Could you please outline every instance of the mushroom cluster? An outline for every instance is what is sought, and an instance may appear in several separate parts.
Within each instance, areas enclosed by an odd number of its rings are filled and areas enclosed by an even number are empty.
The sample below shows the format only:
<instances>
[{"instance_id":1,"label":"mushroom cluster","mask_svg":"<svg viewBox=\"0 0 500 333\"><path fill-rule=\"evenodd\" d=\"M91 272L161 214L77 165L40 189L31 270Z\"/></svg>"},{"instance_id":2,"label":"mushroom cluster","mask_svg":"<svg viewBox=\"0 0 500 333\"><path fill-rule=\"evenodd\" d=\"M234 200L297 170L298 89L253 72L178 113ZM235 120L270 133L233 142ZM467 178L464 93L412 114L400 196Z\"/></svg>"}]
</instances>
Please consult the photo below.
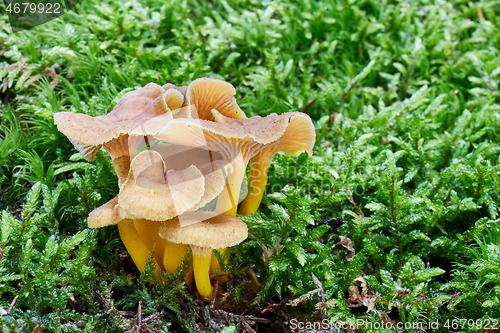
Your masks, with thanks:
<instances>
[{"instance_id":1,"label":"mushroom cluster","mask_svg":"<svg viewBox=\"0 0 500 333\"><path fill-rule=\"evenodd\" d=\"M68 112L57 113L53 118L59 130L66 135L83 157L92 162L101 146L109 153L118 179L119 191L117 196L91 212L88 218L88 226L92 228L117 224L122 241L141 273L152 252L157 276L163 270L173 272L177 269L189 246L193 254L192 271L186 277L187 284L191 286L194 279L199 294L210 299L212 292L210 277L214 272L218 263L212 249L222 251L241 242L248 236L247 226L235 215L240 202L239 214L251 214L257 210L263 195L267 181L267 172L270 160L279 150L291 155L306 152L311 155L315 137L314 125L307 115L297 112L247 118L236 102L234 87L227 82L204 78L193 81L189 86L177 87L171 84L161 86L151 83L140 89L125 94L109 114L96 117ZM251 165L248 186L243 183L249 161ZM249 193L245 196L241 195L242 187Z\"/></svg>"}]
</instances>

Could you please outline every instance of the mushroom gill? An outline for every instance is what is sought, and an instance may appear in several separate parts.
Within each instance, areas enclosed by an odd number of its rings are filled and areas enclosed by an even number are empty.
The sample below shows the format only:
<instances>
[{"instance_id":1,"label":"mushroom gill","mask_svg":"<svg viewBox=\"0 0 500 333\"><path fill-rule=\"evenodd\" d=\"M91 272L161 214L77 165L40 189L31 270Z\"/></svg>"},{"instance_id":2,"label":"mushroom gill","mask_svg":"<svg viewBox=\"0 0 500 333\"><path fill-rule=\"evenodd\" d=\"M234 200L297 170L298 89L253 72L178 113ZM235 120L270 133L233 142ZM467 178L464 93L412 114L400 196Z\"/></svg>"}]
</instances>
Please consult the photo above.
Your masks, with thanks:
<instances>
[{"instance_id":1,"label":"mushroom gill","mask_svg":"<svg viewBox=\"0 0 500 333\"><path fill-rule=\"evenodd\" d=\"M238 119L243 119L247 117L238 105L234 96L236 92L235 88L230 83L216 79L204 78L200 78L190 83L186 90L186 97L184 101L184 106L189 106L192 115L188 118L209 120L213 122L214 118L211 110L215 109L222 114L227 117Z\"/></svg>"}]
</instances>

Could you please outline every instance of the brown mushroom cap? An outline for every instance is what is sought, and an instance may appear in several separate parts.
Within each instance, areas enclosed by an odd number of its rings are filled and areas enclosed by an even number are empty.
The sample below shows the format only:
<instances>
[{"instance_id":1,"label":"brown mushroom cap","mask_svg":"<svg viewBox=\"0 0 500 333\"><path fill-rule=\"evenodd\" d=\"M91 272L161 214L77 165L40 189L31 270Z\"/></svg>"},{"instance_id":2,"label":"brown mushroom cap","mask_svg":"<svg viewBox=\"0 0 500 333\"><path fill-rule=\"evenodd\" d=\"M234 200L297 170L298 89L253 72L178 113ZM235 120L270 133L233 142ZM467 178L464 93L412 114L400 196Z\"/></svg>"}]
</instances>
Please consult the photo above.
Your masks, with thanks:
<instances>
[{"instance_id":1,"label":"brown mushroom cap","mask_svg":"<svg viewBox=\"0 0 500 333\"><path fill-rule=\"evenodd\" d=\"M181 145L167 144L150 147L152 150L156 151L162 156L166 170L182 170L192 165L196 166L203 175L205 179L204 192L200 201L188 211L193 211L199 209L217 197L224 190L226 176L232 173L233 168L229 163L223 160L221 155L215 152L210 152L205 149Z\"/></svg>"},{"instance_id":2,"label":"brown mushroom cap","mask_svg":"<svg viewBox=\"0 0 500 333\"><path fill-rule=\"evenodd\" d=\"M66 135L87 160L91 161L102 144L110 141L124 134L130 134L143 123L152 118L159 116L165 117L172 119L172 110L176 110L181 108L184 98L181 92L175 89L166 90L155 84L151 83L142 88L125 94L120 101L110 113L106 115L94 117L84 114L68 112L62 112L54 114L54 120L58 127L59 131Z\"/></svg>"},{"instance_id":3,"label":"brown mushroom cap","mask_svg":"<svg viewBox=\"0 0 500 333\"><path fill-rule=\"evenodd\" d=\"M214 199L224 190L226 177L232 173L233 168L228 162L224 161L220 155L214 152L210 152L204 149L184 146L170 145L156 146L152 149L157 149L162 156L167 169L180 170L187 168L190 164L196 166L204 176L204 192L202 197L199 202L187 211L194 211L201 208Z\"/></svg>"},{"instance_id":4,"label":"brown mushroom cap","mask_svg":"<svg viewBox=\"0 0 500 333\"><path fill-rule=\"evenodd\" d=\"M240 243L248 237L248 229L245 223L235 216L224 214L220 214L214 217L211 217L201 222L182 227L177 218L163 222L159 230L160 236L174 243L187 244L201 247L214 249L223 248L234 246ZM207 216L212 215L207 212Z\"/></svg>"},{"instance_id":5,"label":"brown mushroom cap","mask_svg":"<svg viewBox=\"0 0 500 333\"><path fill-rule=\"evenodd\" d=\"M235 119L224 116L216 110L212 110L215 122L211 121L196 119L176 119L167 123L155 137L160 140L177 144L191 145L215 150L221 154L228 161L234 160L239 154L243 154L247 161L267 145L279 140L285 133L288 126L292 123L292 119L303 114L294 112L287 113L280 115L272 114L263 118L261 117L256 117L241 119Z\"/></svg>"},{"instance_id":6,"label":"brown mushroom cap","mask_svg":"<svg viewBox=\"0 0 500 333\"><path fill-rule=\"evenodd\" d=\"M171 83L168 83L164 85L161 87L165 90L171 89L175 89L179 91L184 97L186 94L186 93L188 86L184 86L178 87Z\"/></svg>"},{"instance_id":7,"label":"brown mushroom cap","mask_svg":"<svg viewBox=\"0 0 500 333\"><path fill-rule=\"evenodd\" d=\"M202 78L194 81L187 87L186 96L184 103L184 106L190 106L191 112L191 118L208 120L213 121L214 119L211 109L215 109L222 114L231 118L242 119L247 117L238 105L234 96L236 91L230 83L216 79Z\"/></svg>"},{"instance_id":8,"label":"brown mushroom cap","mask_svg":"<svg viewBox=\"0 0 500 333\"><path fill-rule=\"evenodd\" d=\"M226 175L231 173L232 167L218 155L210 153L205 150L191 147L174 145L159 145L142 152L133 159L131 170L125 183L121 187L119 197L120 203L129 214L138 217L158 221L166 220L184 212L197 210L216 198L224 189ZM133 198L139 195L150 201L152 206L156 206L155 202L159 202L159 207L155 214L151 209L138 208L139 202Z\"/></svg>"},{"instance_id":9,"label":"brown mushroom cap","mask_svg":"<svg viewBox=\"0 0 500 333\"><path fill-rule=\"evenodd\" d=\"M106 226L111 225L117 224L124 219L129 217L121 208L118 204L118 196L109 201L105 204L99 207L94 209L89 215L88 220L88 228L98 228Z\"/></svg>"},{"instance_id":10,"label":"brown mushroom cap","mask_svg":"<svg viewBox=\"0 0 500 333\"><path fill-rule=\"evenodd\" d=\"M166 172L161 155L154 151L147 150L142 152L135 157L132 161L128 177L121 187L118 199L118 203L127 213L137 217L157 221L167 220L185 212L194 206L202 199L204 191L204 178L200 170L193 165L183 170L177 171L170 170Z\"/></svg>"},{"instance_id":11,"label":"brown mushroom cap","mask_svg":"<svg viewBox=\"0 0 500 333\"><path fill-rule=\"evenodd\" d=\"M260 153L263 155L273 155L279 151L283 151L288 155L297 155L305 151L310 156L312 156L312 151L315 141L315 128L309 116L303 113L293 112L286 114L289 115L288 124L284 133L279 139L267 145Z\"/></svg>"}]
</instances>

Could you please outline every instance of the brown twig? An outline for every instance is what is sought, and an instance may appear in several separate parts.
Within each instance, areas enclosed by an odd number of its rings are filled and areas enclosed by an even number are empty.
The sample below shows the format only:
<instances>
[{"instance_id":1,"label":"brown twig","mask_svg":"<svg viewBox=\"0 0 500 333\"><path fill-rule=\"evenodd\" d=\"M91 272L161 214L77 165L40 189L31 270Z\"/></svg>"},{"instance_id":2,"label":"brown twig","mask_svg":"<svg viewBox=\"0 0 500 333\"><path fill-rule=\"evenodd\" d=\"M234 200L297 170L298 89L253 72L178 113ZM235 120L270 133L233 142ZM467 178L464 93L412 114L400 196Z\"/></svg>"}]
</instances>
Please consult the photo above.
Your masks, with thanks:
<instances>
[{"instance_id":1,"label":"brown twig","mask_svg":"<svg viewBox=\"0 0 500 333\"><path fill-rule=\"evenodd\" d=\"M132 311L120 311L122 310L119 311L120 315L125 316L133 316L134 314L134 312Z\"/></svg>"},{"instance_id":2,"label":"brown twig","mask_svg":"<svg viewBox=\"0 0 500 333\"><path fill-rule=\"evenodd\" d=\"M11 312L16 302L19 297L20 296L16 295L10 305L7 311L7 315L9 315Z\"/></svg>"},{"instance_id":3,"label":"brown twig","mask_svg":"<svg viewBox=\"0 0 500 333\"><path fill-rule=\"evenodd\" d=\"M352 194L349 187L347 187L346 190L349 201L353 204L357 211L358 211L360 218L364 218L365 216L364 214L356 204L354 201Z\"/></svg>"},{"instance_id":4,"label":"brown twig","mask_svg":"<svg viewBox=\"0 0 500 333\"><path fill-rule=\"evenodd\" d=\"M481 5L478 5L478 9L477 10L478 16L481 22L482 20L482 22L486 21L486 20L482 12L482 8Z\"/></svg>"},{"instance_id":5,"label":"brown twig","mask_svg":"<svg viewBox=\"0 0 500 333\"><path fill-rule=\"evenodd\" d=\"M166 314L162 314L158 312L156 312L142 320L143 325L144 324L152 320L158 319L164 316Z\"/></svg>"},{"instance_id":6,"label":"brown twig","mask_svg":"<svg viewBox=\"0 0 500 333\"><path fill-rule=\"evenodd\" d=\"M358 49L362 60L364 61L365 59L363 51L363 48L361 43L358 43Z\"/></svg>"},{"instance_id":7,"label":"brown twig","mask_svg":"<svg viewBox=\"0 0 500 333\"><path fill-rule=\"evenodd\" d=\"M318 98L316 96L315 98L309 101L300 111L300 112L305 113L306 110L314 104Z\"/></svg>"},{"instance_id":8,"label":"brown twig","mask_svg":"<svg viewBox=\"0 0 500 333\"><path fill-rule=\"evenodd\" d=\"M220 309L216 310L210 309L210 312L219 316L223 318L229 318L236 319L242 321L248 321L252 326L256 323L262 323L266 324L269 323L269 319L247 315L240 315L232 313L230 313Z\"/></svg>"},{"instance_id":9,"label":"brown twig","mask_svg":"<svg viewBox=\"0 0 500 333\"><path fill-rule=\"evenodd\" d=\"M325 303L325 299L324 290L322 284L316 276L311 271L311 276L317 288L316 290L318 291L318 296L321 304L323 304ZM328 313L326 309L327 308L323 308L320 310L323 317L323 319L328 319Z\"/></svg>"},{"instance_id":10,"label":"brown twig","mask_svg":"<svg viewBox=\"0 0 500 333\"><path fill-rule=\"evenodd\" d=\"M280 308L281 307L286 303L283 299L280 303L274 304L269 304L266 308L261 311L261 315L267 312L273 312Z\"/></svg>"},{"instance_id":11,"label":"brown twig","mask_svg":"<svg viewBox=\"0 0 500 333\"><path fill-rule=\"evenodd\" d=\"M213 287L211 303L210 307L213 309L214 309L216 305L216 301L218 289L219 283L217 279L215 279L214 283L214 287Z\"/></svg>"},{"instance_id":12,"label":"brown twig","mask_svg":"<svg viewBox=\"0 0 500 333\"><path fill-rule=\"evenodd\" d=\"M138 310L138 314L137 323L139 327L142 325L142 301L139 301Z\"/></svg>"}]
</instances>

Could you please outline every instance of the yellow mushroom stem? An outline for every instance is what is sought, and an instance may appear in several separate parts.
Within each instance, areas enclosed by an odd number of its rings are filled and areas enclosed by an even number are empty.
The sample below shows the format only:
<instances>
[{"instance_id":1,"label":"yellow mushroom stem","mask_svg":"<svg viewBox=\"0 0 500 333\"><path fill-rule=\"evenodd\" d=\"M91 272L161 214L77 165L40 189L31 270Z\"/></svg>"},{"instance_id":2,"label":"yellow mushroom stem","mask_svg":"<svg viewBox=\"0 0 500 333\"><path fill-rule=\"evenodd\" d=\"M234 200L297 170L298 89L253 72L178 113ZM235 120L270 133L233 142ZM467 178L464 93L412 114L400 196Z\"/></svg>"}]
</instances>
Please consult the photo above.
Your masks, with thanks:
<instances>
[{"instance_id":1,"label":"yellow mushroom stem","mask_svg":"<svg viewBox=\"0 0 500 333\"><path fill-rule=\"evenodd\" d=\"M118 223L118 227L120 236L122 241L126 248L140 272L144 270L147 261L150 256L151 252L148 248L142 241L142 240L134 226L133 220L126 219ZM160 271L162 270L154 258L155 270L155 275L159 278Z\"/></svg>"},{"instance_id":2,"label":"yellow mushroom stem","mask_svg":"<svg viewBox=\"0 0 500 333\"><path fill-rule=\"evenodd\" d=\"M239 154L231 163L233 168L233 172L227 176L226 181L226 190L223 190L219 196L217 202L216 211L222 213L229 215L236 216L239 197L242 183L245 176L246 168L248 161L244 158L243 154Z\"/></svg>"},{"instance_id":3,"label":"yellow mushroom stem","mask_svg":"<svg viewBox=\"0 0 500 333\"><path fill-rule=\"evenodd\" d=\"M239 209L238 213L242 215L248 215L253 213L257 211L262 199L268 179L268 173L270 158L262 158L259 153L251 162L251 165L248 186L249 192L246 197L242 202Z\"/></svg>"},{"instance_id":4,"label":"yellow mushroom stem","mask_svg":"<svg viewBox=\"0 0 500 333\"><path fill-rule=\"evenodd\" d=\"M210 248L202 247L191 245L193 256L193 262L194 276L197 289L200 295L205 297L211 300L212 294L212 286L210 282L210 275L209 277L212 255L212 249Z\"/></svg>"},{"instance_id":5,"label":"yellow mushroom stem","mask_svg":"<svg viewBox=\"0 0 500 333\"><path fill-rule=\"evenodd\" d=\"M251 269L248 271L247 272L247 277L250 281L250 288L253 293L256 294L259 292L261 285L261 284L255 272Z\"/></svg>"},{"instance_id":6,"label":"yellow mushroom stem","mask_svg":"<svg viewBox=\"0 0 500 333\"><path fill-rule=\"evenodd\" d=\"M210 275L214 275L216 269L219 264L218 260L213 251L212 252L212 257L210 267ZM223 271L219 269L216 274L221 277L218 278L219 283L222 283L228 281L227 273ZM222 256L228 248L221 248L217 250L219 251ZM229 261L228 257L225 261L226 265Z\"/></svg>"},{"instance_id":7,"label":"yellow mushroom stem","mask_svg":"<svg viewBox=\"0 0 500 333\"><path fill-rule=\"evenodd\" d=\"M239 218L225 214L213 214L213 212L200 212L199 215L201 222L192 224L186 226L182 226L179 221L165 221L160 228L160 235L171 242L178 243L190 244L192 251L194 276L197 289L200 295L208 299L212 297L212 287L210 279L210 273L214 271L216 264L212 261L214 248L219 249L220 252L224 252L227 247L234 246L242 242L248 235L248 229L244 222Z\"/></svg>"},{"instance_id":8,"label":"yellow mushroom stem","mask_svg":"<svg viewBox=\"0 0 500 333\"><path fill-rule=\"evenodd\" d=\"M138 233L142 241L148 248L150 252L154 250L154 257L156 261L159 265L160 269L164 270L164 262L165 244L166 240L160 237L158 231L160 226L160 222L152 221L144 219L134 219L134 226Z\"/></svg>"},{"instance_id":9,"label":"yellow mushroom stem","mask_svg":"<svg viewBox=\"0 0 500 333\"><path fill-rule=\"evenodd\" d=\"M187 250L188 245L184 244L178 244L165 240L165 244L163 260L164 266L166 271L170 273L174 273L176 269L180 267L182 259L183 259Z\"/></svg>"},{"instance_id":10,"label":"yellow mushroom stem","mask_svg":"<svg viewBox=\"0 0 500 333\"><path fill-rule=\"evenodd\" d=\"M216 212L222 212L229 215L236 216L241 187L246 172L246 168L248 161L244 158L243 154L239 154L232 162L233 171L226 179L226 191L222 191L217 200ZM213 274L218 265L218 261L212 250L210 268L209 274ZM219 270L218 275L223 275L218 279L220 284L228 280L227 273ZM221 254L225 253L226 248L218 249ZM194 267L195 278L196 280L196 267ZM209 277L208 280L210 282Z\"/></svg>"},{"instance_id":11,"label":"yellow mushroom stem","mask_svg":"<svg viewBox=\"0 0 500 333\"><path fill-rule=\"evenodd\" d=\"M189 245L183 244L179 244L171 242L167 240L163 239L165 242L163 260L163 264L166 271L170 273L174 273L176 269L180 267L181 263L185 256ZM187 285L191 288L193 281L193 269L191 264L189 269L184 279Z\"/></svg>"}]
</instances>

